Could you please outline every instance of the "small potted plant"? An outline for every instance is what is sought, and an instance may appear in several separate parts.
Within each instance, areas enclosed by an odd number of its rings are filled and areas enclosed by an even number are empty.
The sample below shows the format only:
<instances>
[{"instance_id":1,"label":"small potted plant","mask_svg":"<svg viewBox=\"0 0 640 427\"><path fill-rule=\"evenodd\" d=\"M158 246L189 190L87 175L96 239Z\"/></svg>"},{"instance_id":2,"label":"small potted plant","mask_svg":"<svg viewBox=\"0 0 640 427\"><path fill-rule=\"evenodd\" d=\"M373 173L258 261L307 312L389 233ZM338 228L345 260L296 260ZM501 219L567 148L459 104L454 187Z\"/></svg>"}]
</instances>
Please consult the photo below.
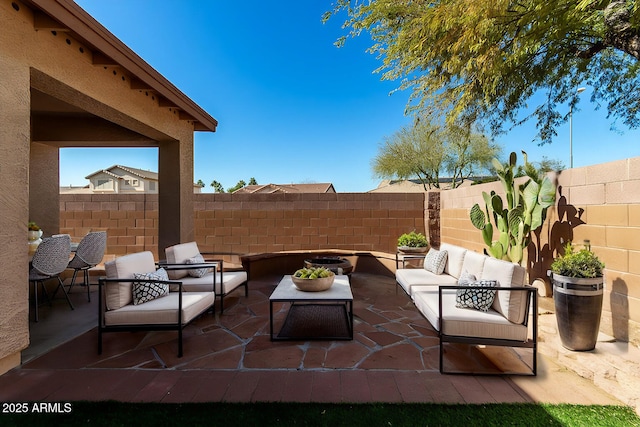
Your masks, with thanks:
<instances>
[{"instance_id":1,"label":"small potted plant","mask_svg":"<svg viewBox=\"0 0 640 427\"><path fill-rule=\"evenodd\" d=\"M397 246L399 251L405 253L421 253L426 252L428 245L428 241L426 237L421 233L416 233L415 230L411 232L403 234L398 238Z\"/></svg>"},{"instance_id":2,"label":"small potted plant","mask_svg":"<svg viewBox=\"0 0 640 427\"><path fill-rule=\"evenodd\" d=\"M35 250L42 241L41 239L43 232L35 222L31 221L28 224L28 237L29 253L31 254L35 252Z\"/></svg>"},{"instance_id":3,"label":"small potted plant","mask_svg":"<svg viewBox=\"0 0 640 427\"><path fill-rule=\"evenodd\" d=\"M605 266L591 250L589 241L585 241L584 249L576 250L570 242L564 247L564 254L556 258L551 265L550 276L553 282L553 291L558 330L563 346L571 350L582 351L592 350L596 344L599 328L602 305L604 281L603 272Z\"/></svg>"}]
</instances>

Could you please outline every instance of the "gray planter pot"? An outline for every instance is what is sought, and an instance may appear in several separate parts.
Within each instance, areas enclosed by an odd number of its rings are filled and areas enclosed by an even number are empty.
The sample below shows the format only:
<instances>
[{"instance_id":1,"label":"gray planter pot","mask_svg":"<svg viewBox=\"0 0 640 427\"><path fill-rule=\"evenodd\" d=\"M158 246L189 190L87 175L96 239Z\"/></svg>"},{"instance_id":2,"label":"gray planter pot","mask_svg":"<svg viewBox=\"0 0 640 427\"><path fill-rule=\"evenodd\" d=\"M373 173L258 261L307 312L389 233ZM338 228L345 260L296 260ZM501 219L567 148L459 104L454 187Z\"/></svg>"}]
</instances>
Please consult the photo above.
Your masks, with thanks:
<instances>
[{"instance_id":1,"label":"gray planter pot","mask_svg":"<svg viewBox=\"0 0 640 427\"><path fill-rule=\"evenodd\" d=\"M551 273L553 284L553 292L558 330L563 346L569 350L580 351L588 351L594 349L596 344L599 328L602 306L604 277L592 278L576 278L558 275Z\"/></svg>"}]
</instances>

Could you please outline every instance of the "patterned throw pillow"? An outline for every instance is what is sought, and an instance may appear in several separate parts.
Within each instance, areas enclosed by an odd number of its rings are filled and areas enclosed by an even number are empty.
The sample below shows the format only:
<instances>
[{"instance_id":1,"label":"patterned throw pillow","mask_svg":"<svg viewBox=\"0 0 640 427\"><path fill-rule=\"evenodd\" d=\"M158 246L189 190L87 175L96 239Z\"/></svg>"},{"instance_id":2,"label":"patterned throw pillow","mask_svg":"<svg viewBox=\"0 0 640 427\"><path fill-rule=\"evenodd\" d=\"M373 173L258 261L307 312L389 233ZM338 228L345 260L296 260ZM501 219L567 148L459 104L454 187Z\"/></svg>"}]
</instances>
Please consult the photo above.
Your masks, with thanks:
<instances>
[{"instance_id":1,"label":"patterned throw pillow","mask_svg":"<svg viewBox=\"0 0 640 427\"><path fill-rule=\"evenodd\" d=\"M486 312L492 306L496 294L496 290L470 289L459 289L456 293L456 307L461 308L472 308ZM497 287L497 281L493 280L481 280L470 283L468 286Z\"/></svg>"},{"instance_id":2,"label":"patterned throw pillow","mask_svg":"<svg viewBox=\"0 0 640 427\"><path fill-rule=\"evenodd\" d=\"M191 269L187 270L189 275L190 276L200 278L198 277L202 277L212 270L209 268L201 268L197 269ZM203 255L199 254L195 256L185 260L186 264L200 264L205 262Z\"/></svg>"},{"instance_id":3,"label":"patterned throw pillow","mask_svg":"<svg viewBox=\"0 0 640 427\"><path fill-rule=\"evenodd\" d=\"M471 283L477 281L476 276L470 273L466 270L460 275L460 276L458 280L458 286L469 286Z\"/></svg>"},{"instance_id":4,"label":"patterned throw pillow","mask_svg":"<svg viewBox=\"0 0 640 427\"><path fill-rule=\"evenodd\" d=\"M158 298L167 295L169 292L169 285L165 283L145 282L133 282L132 288L133 298L133 304L138 305ZM144 280L168 280L168 275L164 269L160 268L156 272L146 273L134 273L134 278Z\"/></svg>"},{"instance_id":5,"label":"patterned throw pillow","mask_svg":"<svg viewBox=\"0 0 640 427\"><path fill-rule=\"evenodd\" d=\"M430 247L429 251L425 257L424 264L424 269L438 275L442 274L445 268L446 263L447 259L447 251L440 251Z\"/></svg>"}]
</instances>

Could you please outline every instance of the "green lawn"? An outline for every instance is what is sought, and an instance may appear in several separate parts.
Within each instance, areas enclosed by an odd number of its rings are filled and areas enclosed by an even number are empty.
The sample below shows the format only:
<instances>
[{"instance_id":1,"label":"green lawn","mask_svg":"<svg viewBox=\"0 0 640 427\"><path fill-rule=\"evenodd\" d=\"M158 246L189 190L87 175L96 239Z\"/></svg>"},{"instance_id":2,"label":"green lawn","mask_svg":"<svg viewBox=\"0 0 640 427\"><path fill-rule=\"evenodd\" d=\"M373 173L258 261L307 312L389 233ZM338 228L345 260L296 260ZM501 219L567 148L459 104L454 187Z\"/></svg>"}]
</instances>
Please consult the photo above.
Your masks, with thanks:
<instances>
[{"instance_id":1,"label":"green lawn","mask_svg":"<svg viewBox=\"0 0 640 427\"><path fill-rule=\"evenodd\" d=\"M450 405L440 404L350 404L254 403L248 404L216 403L164 404L160 403L74 402L57 408L68 413L34 413L34 406L30 407L27 414L8 414L4 411L0 416L0 426L79 426L83 425L100 426L185 426L328 426L501 426L608 426L640 426L640 420L631 408L615 406L548 405L526 404Z\"/></svg>"}]
</instances>

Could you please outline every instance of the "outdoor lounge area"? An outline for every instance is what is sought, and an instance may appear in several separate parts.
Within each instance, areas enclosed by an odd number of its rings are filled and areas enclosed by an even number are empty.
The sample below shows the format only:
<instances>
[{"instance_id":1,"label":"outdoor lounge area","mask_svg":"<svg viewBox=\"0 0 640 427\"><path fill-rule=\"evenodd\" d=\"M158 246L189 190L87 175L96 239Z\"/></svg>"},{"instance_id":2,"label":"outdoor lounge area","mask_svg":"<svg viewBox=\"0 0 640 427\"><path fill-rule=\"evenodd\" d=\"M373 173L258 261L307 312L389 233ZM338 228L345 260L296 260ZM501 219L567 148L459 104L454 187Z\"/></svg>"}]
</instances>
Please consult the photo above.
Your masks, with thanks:
<instances>
[{"instance_id":1,"label":"outdoor lounge area","mask_svg":"<svg viewBox=\"0 0 640 427\"><path fill-rule=\"evenodd\" d=\"M0 193L0 218L3 240L0 256L6 279L0 286L0 400L7 402L105 400L160 402L294 402L435 402L452 403L533 402L630 405L639 411L640 273L640 207L640 157L562 171L554 175L558 195L522 267L526 272L526 285L535 285L541 302L526 314L538 319L536 376L496 375L529 372L531 350L450 343L441 356L449 371L470 371L489 375L441 375L439 335L408 294L399 289L394 276L398 235L413 230L425 233L434 247L444 241L481 255L486 248L468 216L472 205L482 201L482 192L503 191L498 183L423 193L243 194L194 194L194 132L215 132L218 122L70 0L2 1L0 63L8 69L0 95L3 150L2 171L13 174ZM256 257L247 272L247 287L231 290L222 303L214 294L215 312L203 307L181 331L182 342L176 330L120 331L104 335L102 354L98 350L98 279L102 266L90 272L91 285L84 288L78 279L67 300L61 295L39 307L39 322L32 321L25 232L28 221L36 221L48 236L67 233L75 243L90 232L108 232L104 261L148 251L156 261L162 260L168 247L195 241L202 252L223 254L225 265L243 266L240 256ZM291 274L305 258L325 252L348 258L354 268L349 279L353 298L353 339L271 341L270 296L285 274ZM588 241L606 264L601 334L595 350L581 353L564 350L559 340L546 268L565 240ZM160 186L158 194L60 194L60 149L71 147L130 147L150 149L157 153ZM276 332L285 323L288 305L276 301L273 321Z\"/></svg>"},{"instance_id":2,"label":"outdoor lounge area","mask_svg":"<svg viewBox=\"0 0 640 427\"><path fill-rule=\"evenodd\" d=\"M269 295L281 277L277 274L250 281L249 298L240 292L229 295L224 314L205 314L184 329L184 356L177 358L177 335L175 331L121 333L105 335L103 355L97 354L95 325L97 310L95 303L87 303L85 293L79 290L70 293L78 308L70 313L64 300L57 298L50 307L41 308L41 322L32 325L33 348L24 351L24 364L0 377L0 399L7 401L37 400L41 401L102 400L173 402L208 401L247 402L256 401L349 402L430 402L453 403L532 402L591 404L621 404L618 400L597 388L593 383L559 366L550 359L541 357L538 377L442 375L438 371L438 336L404 293L397 293L394 277L354 272L351 277L354 300L354 341L301 341L271 342L269 338ZM517 367L522 363L516 353L479 351L460 346L446 351L446 361L453 367L475 368L495 372L500 369ZM42 345L37 345L52 336L58 338ZM277 311L282 321L285 306ZM93 301L98 286L92 285Z\"/></svg>"}]
</instances>

